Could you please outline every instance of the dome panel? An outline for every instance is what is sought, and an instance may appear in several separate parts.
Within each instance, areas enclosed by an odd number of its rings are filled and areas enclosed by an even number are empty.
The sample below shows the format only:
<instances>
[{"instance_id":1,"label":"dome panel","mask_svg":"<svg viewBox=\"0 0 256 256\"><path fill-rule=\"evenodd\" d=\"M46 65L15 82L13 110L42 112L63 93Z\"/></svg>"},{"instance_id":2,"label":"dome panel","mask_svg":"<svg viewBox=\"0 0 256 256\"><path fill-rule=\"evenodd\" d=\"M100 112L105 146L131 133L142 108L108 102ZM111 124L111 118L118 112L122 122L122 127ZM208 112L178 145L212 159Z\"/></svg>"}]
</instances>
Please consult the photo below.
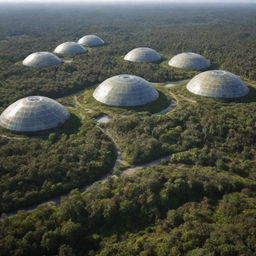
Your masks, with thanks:
<instances>
[{"instance_id":1,"label":"dome panel","mask_svg":"<svg viewBox=\"0 0 256 256\"><path fill-rule=\"evenodd\" d=\"M0 126L12 131L23 132L32 132L50 129L56 127L63 122L71 115L61 104L56 101L46 97L40 96L28 96L30 97L23 98L15 102L5 109L0 116Z\"/></svg>"},{"instance_id":2,"label":"dome panel","mask_svg":"<svg viewBox=\"0 0 256 256\"><path fill-rule=\"evenodd\" d=\"M159 95L157 91L153 88L149 82L140 77L131 75L124 74L116 76L110 78L101 83L94 91L93 96L96 100L107 105L114 106L126 107L144 105L151 102L155 101Z\"/></svg>"},{"instance_id":3,"label":"dome panel","mask_svg":"<svg viewBox=\"0 0 256 256\"><path fill-rule=\"evenodd\" d=\"M26 57L23 61L23 65L31 67L41 67L58 65L62 63L62 60L55 55L49 52L35 52Z\"/></svg>"},{"instance_id":4,"label":"dome panel","mask_svg":"<svg viewBox=\"0 0 256 256\"><path fill-rule=\"evenodd\" d=\"M223 98L230 98L241 97L247 94L249 91L248 87L244 83L239 77L229 72L220 70L210 70L212 71L207 71L199 74L194 77L187 85L187 89L191 92L198 95L210 97Z\"/></svg>"},{"instance_id":5,"label":"dome panel","mask_svg":"<svg viewBox=\"0 0 256 256\"><path fill-rule=\"evenodd\" d=\"M168 62L169 65L173 67L188 70L205 70L210 67L210 61L205 58L199 54L188 52L184 53L182 53L175 56Z\"/></svg>"},{"instance_id":6,"label":"dome panel","mask_svg":"<svg viewBox=\"0 0 256 256\"><path fill-rule=\"evenodd\" d=\"M88 47L93 47L100 46L105 44L104 40L103 40L99 37L95 35L87 35L79 39L78 44L84 45Z\"/></svg>"},{"instance_id":7,"label":"dome panel","mask_svg":"<svg viewBox=\"0 0 256 256\"><path fill-rule=\"evenodd\" d=\"M141 48L136 48L132 50L125 55L124 60L130 61L133 62L158 62L162 59L159 53L154 50L150 48L144 47L139 47Z\"/></svg>"},{"instance_id":8,"label":"dome panel","mask_svg":"<svg viewBox=\"0 0 256 256\"><path fill-rule=\"evenodd\" d=\"M61 44L55 48L54 53L61 54L81 54L87 52L87 50L81 45L75 42L66 42Z\"/></svg>"}]
</instances>

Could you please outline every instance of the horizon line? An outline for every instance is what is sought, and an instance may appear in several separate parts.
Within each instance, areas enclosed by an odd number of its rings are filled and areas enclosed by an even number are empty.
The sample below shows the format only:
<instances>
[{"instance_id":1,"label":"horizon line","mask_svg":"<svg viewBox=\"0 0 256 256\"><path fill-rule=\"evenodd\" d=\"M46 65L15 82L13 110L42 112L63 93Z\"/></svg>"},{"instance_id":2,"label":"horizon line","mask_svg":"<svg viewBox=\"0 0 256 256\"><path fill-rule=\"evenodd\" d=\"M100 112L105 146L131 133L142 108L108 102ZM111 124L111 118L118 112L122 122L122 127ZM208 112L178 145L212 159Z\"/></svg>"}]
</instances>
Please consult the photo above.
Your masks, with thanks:
<instances>
[{"instance_id":1,"label":"horizon line","mask_svg":"<svg viewBox=\"0 0 256 256\"><path fill-rule=\"evenodd\" d=\"M204 4L212 4L216 3L221 4L252 4L256 4L256 0L225 0L227 1L219 0L208 0L210 1L202 0L181 0L183 1L177 0L161 0L157 1L153 0L120 0L90 0L86 1L80 0L31 0L0 0L0 4L16 4L20 3L25 4L32 4L30 3L37 4L46 4L50 3L67 4L106 4L110 3L121 4L182 4L197 3Z\"/></svg>"}]
</instances>

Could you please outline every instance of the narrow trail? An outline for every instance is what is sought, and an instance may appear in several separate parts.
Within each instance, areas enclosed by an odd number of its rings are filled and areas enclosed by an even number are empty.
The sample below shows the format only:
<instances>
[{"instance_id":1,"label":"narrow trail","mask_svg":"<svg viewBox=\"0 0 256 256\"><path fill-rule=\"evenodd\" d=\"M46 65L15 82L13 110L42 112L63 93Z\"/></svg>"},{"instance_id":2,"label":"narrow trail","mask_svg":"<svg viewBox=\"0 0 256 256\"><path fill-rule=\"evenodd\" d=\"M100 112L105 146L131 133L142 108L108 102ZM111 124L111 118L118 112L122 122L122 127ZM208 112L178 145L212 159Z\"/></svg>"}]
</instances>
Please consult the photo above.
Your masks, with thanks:
<instances>
[{"instance_id":1,"label":"narrow trail","mask_svg":"<svg viewBox=\"0 0 256 256\"><path fill-rule=\"evenodd\" d=\"M85 112L89 113L93 111L90 109L84 108L80 102L79 101L77 97L77 96L78 95L74 96L74 100L75 104Z\"/></svg>"},{"instance_id":2,"label":"narrow trail","mask_svg":"<svg viewBox=\"0 0 256 256\"><path fill-rule=\"evenodd\" d=\"M170 103L168 107L156 113L151 114L154 115L158 115L165 114L173 110L177 105L177 103L175 99L173 98L171 98L170 101Z\"/></svg>"},{"instance_id":3,"label":"narrow trail","mask_svg":"<svg viewBox=\"0 0 256 256\"><path fill-rule=\"evenodd\" d=\"M11 139L18 140L23 140L27 138L16 137L14 136L0 135L0 136L0 137L5 138L11 140Z\"/></svg>"},{"instance_id":4,"label":"narrow trail","mask_svg":"<svg viewBox=\"0 0 256 256\"><path fill-rule=\"evenodd\" d=\"M194 104L198 103L197 102L196 100L193 100L189 98L179 94L177 96L184 100Z\"/></svg>"},{"instance_id":5,"label":"narrow trail","mask_svg":"<svg viewBox=\"0 0 256 256\"><path fill-rule=\"evenodd\" d=\"M165 82L165 87L171 87L187 83L192 79L182 79L184 80L173 81L169 81Z\"/></svg>"},{"instance_id":6,"label":"narrow trail","mask_svg":"<svg viewBox=\"0 0 256 256\"><path fill-rule=\"evenodd\" d=\"M121 163L124 159L121 153L121 151L116 140L115 139L110 133L108 130L104 129L98 125L97 126L98 130L99 129L105 134L109 137L115 147L116 156L117 156L115 164L112 169L112 171L118 168L119 167Z\"/></svg>"},{"instance_id":7,"label":"narrow trail","mask_svg":"<svg viewBox=\"0 0 256 256\"><path fill-rule=\"evenodd\" d=\"M110 177L117 177L114 173L113 175L113 170L117 169L120 165L121 163L124 159L122 155L118 145L115 139L110 133L110 132L97 125L96 127L102 131L102 132L108 136L113 143L115 147L116 156L117 156L115 163L110 172L99 180L96 181L91 184L85 185L80 187L79 190L80 192L84 192L96 184L100 182L104 182ZM19 210L28 211L35 209L40 206L46 204L52 204L56 205L60 204L62 198L71 196L71 189L70 191L58 196L57 196L44 200L25 208L5 213L2 214L1 219L4 218L13 216L17 214ZM166 160L169 159L169 156L166 156L145 164L129 168L125 170L121 173L121 176L130 175L134 174L137 171L143 168L150 167L159 164L162 160Z\"/></svg>"},{"instance_id":8,"label":"narrow trail","mask_svg":"<svg viewBox=\"0 0 256 256\"><path fill-rule=\"evenodd\" d=\"M113 175L113 170L117 169L120 165L122 160L124 160L120 150L116 141L114 137L108 131L97 125L96 127L102 131L102 132L108 136L113 143L115 147L116 155L117 157L114 165L109 173L101 178L101 179L94 182L90 184L86 185L80 187L79 190L81 193L84 192L89 189L96 184L97 184L101 182L105 182L109 177L119 177L114 174ZM71 196L71 191L76 188L74 188L71 190L61 195L44 200L25 208L5 213L4 212L0 218L1 219L13 216L17 214L20 210L26 211L30 211L35 209L40 206L46 204L51 204L58 205L62 202L61 201L62 198ZM143 168L150 167L158 164L163 160L167 160L171 157L170 156L166 156L142 165L132 167L125 170L121 173L121 176L130 175L134 174L137 171Z\"/></svg>"},{"instance_id":9,"label":"narrow trail","mask_svg":"<svg viewBox=\"0 0 256 256\"><path fill-rule=\"evenodd\" d=\"M170 160L170 156L165 156L145 164L134 167L129 168L125 170L121 173L121 176L129 175L128 176L132 175L139 170L145 168L160 164L162 160L163 161L166 160Z\"/></svg>"}]
</instances>

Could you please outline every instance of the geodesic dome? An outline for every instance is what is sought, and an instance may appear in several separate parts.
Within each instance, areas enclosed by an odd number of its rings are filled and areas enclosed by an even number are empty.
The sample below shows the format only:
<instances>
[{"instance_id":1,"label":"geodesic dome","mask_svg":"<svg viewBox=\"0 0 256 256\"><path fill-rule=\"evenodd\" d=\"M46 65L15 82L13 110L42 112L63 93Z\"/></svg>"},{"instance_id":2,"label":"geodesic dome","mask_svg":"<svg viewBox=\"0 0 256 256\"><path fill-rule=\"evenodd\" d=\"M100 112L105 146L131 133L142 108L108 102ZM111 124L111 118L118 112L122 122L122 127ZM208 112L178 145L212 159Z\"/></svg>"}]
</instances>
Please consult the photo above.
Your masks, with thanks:
<instances>
[{"instance_id":1,"label":"geodesic dome","mask_svg":"<svg viewBox=\"0 0 256 256\"><path fill-rule=\"evenodd\" d=\"M210 97L223 98L232 98L239 97L243 96L247 94L249 90L243 81L237 76L229 72L220 70L210 70L212 71L207 71L199 74L194 77L187 85L187 89L191 92L198 95Z\"/></svg>"},{"instance_id":2,"label":"geodesic dome","mask_svg":"<svg viewBox=\"0 0 256 256\"><path fill-rule=\"evenodd\" d=\"M55 48L54 53L61 54L81 54L87 52L87 50L81 45L75 42L64 42Z\"/></svg>"},{"instance_id":3,"label":"geodesic dome","mask_svg":"<svg viewBox=\"0 0 256 256\"><path fill-rule=\"evenodd\" d=\"M199 54L188 52L184 52L186 53L181 53L173 57L168 63L171 66L177 68L188 70L205 70L210 67L210 61L205 58Z\"/></svg>"},{"instance_id":4,"label":"geodesic dome","mask_svg":"<svg viewBox=\"0 0 256 256\"><path fill-rule=\"evenodd\" d=\"M23 132L34 132L54 128L65 121L70 115L70 114L61 104L54 100L46 97L40 96L28 96L30 97L23 98L15 102L9 106L4 110L0 116L0 126L12 131Z\"/></svg>"},{"instance_id":5,"label":"geodesic dome","mask_svg":"<svg viewBox=\"0 0 256 256\"><path fill-rule=\"evenodd\" d=\"M151 102L155 101L159 96L159 94L155 88L153 88L149 82L140 77L132 75L122 74L123 75L118 75L110 78L102 82L94 91L93 96L96 100L107 105L114 106L126 107L144 105Z\"/></svg>"},{"instance_id":6,"label":"geodesic dome","mask_svg":"<svg viewBox=\"0 0 256 256\"><path fill-rule=\"evenodd\" d=\"M130 61L133 62L159 62L161 59L161 57L159 53L154 50L150 48L144 47L139 47L141 48L136 48L132 50L125 55L124 60Z\"/></svg>"},{"instance_id":7,"label":"geodesic dome","mask_svg":"<svg viewBox=\"0 0 256 256\"><path fill-rule=\"evenodd\" d=\"M88 47L94 47L104 45L105 43L101 38L95 35L87 35L79 39L78 43L84 45Z\"/></svg>"},{"instance_id":8,"label":"geodesic dome","mask_svg":"<svg viewBox=\"0 0 256 256\"><path fill-rule=\"evenodd\" d=\"M58 65L62 63L62 60L55 55L49 52L35 52L26 57L23 61L23 65L31 67L42 67Z\"/></svg>"}]
</instances>

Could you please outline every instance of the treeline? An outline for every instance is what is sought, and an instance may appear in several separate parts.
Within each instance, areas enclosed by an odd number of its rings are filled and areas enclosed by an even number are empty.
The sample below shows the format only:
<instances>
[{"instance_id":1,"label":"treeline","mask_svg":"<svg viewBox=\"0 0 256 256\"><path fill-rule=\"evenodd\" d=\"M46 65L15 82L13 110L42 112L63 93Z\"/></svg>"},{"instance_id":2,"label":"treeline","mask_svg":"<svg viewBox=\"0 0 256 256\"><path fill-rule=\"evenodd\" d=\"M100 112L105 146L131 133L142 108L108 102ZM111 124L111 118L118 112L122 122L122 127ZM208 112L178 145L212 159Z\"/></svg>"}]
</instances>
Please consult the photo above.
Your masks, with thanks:
<instances>
[{"instance_id":1,"label":"treeline","mask_svg":"<svg viewBox=\"0 0 256 256\"><path fill-rule=\"evenodd\" d=\"M105 182L94 186L85 193L73 192L72 197L63 200L60 206L42 206L31 212L20 212L17 216L0 220L0 252L2 256L43 255L132 255L142 253L146 255L185 255L185 252L194 251L192 255L202 255L195 252L221 252L221 256L227 249L228 238L232 232L232 245L233 255L238 255L241 251L247 256L255 247L255 237L251 235L246 237L250 232L255 232L255 219L253 215L254 202L253 195L255 184L249 180L222 172L218 172L212 168L191 167L187 168L181 165L161 166L152 169L142 170L136 175L128 177L112 178ZM238 226L231 225L237 217ZM237 192L229 195L220 200L224 194ZM241 240L239 236L243 236L245 240ZM218 212L215 218L214 211ZM234 229L240 232L234 233Z\"/></svg>"}]
</instances>

